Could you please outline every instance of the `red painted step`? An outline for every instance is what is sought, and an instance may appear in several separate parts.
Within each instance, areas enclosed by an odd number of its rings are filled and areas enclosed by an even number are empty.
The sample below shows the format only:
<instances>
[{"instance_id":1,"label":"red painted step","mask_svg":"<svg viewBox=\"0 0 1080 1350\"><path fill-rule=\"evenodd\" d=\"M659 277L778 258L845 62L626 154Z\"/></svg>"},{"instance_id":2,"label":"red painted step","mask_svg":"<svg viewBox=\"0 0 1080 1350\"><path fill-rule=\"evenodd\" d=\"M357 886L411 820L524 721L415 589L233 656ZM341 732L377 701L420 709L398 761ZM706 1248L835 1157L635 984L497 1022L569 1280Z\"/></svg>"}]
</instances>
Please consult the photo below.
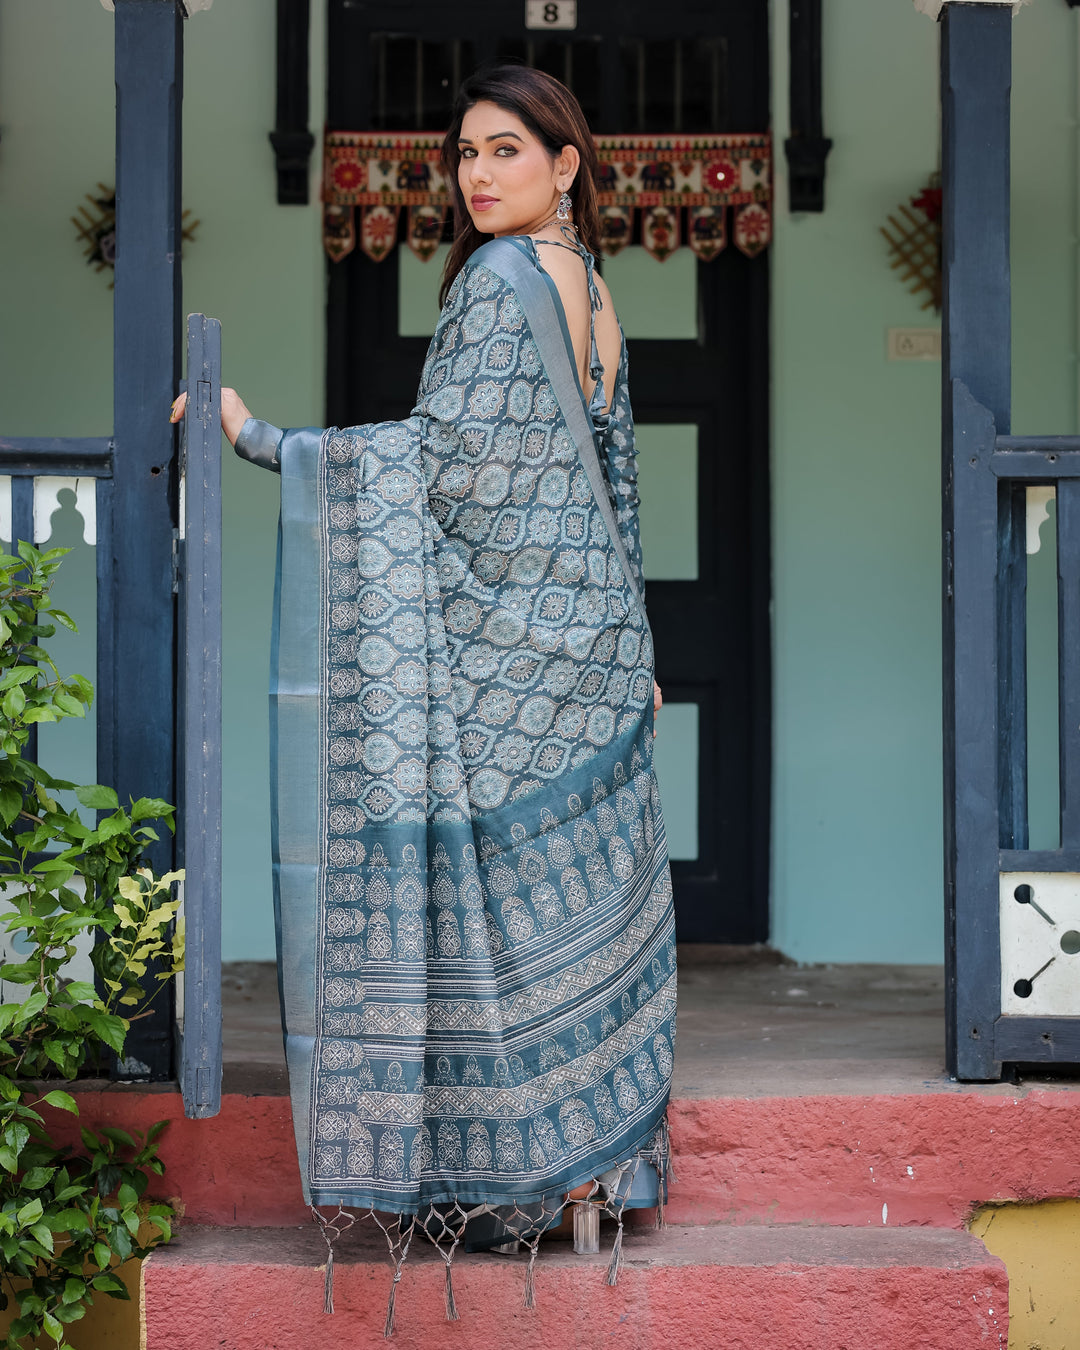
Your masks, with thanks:
<instances>
[{"instance_id":1,"label":"red painted step","mask_svg":"<svg viewBox=\"0 0 1080 1350\"><path fill-rule=\"evenodd\" d=\"M961 1229L975 1206L990 1200L1036 1200L1080 1193L1080 1091L1073 1089L972 1089L957 1087L923 1094L684 1099L672 1101L670 1116L677 1180L671 1187L669 1219L682 1223L804 1223L867 1226L925 1225ZM102 1090L86 1086L80 1093L82 1120L55 1112L57 1133L76 1142L79 1124L107 1124L143 1128L164 1117L171 1122L160 1143L168 1171L155 1188L166 1196L179 1196L190 1222L270 1227L305 1222L288 1097L226 1094L218 1118L185 1120L177 1092L116 1086Z\"/></svg>"},{"instance_id":2,"label":"red painted step","mask_svg":"<svg viewBox=\"0 0 1080 1350\"><path fill-rule=\"evenodd\" d=\"M776 1226L670 1227L663 1232L627 1232L618 1286L606 1285L607 1257L576 1257L566 1243L548 1243L536 1266L536 1308L522 1308L525 1257L456 1256L453 1279L460 1321L444 1321L444 1264L425 1241L410 1251L396 1298L396 1328L388 1350L549 1350L554 1347L603 1347L607 1350L798 1350L1000 1350L1008 1343L1007 1280L1004 1265L968 1234L931 1229ZM325 1246L312 1225L290 1229L183 1227L173 1244L154 1253L144 1267L146 1350L358 1350L381 1345L391 1272L381 1236L364 1225L340 1243L335 1266L335 1314L322 1312Z\"/></svg>"}]
</instances>

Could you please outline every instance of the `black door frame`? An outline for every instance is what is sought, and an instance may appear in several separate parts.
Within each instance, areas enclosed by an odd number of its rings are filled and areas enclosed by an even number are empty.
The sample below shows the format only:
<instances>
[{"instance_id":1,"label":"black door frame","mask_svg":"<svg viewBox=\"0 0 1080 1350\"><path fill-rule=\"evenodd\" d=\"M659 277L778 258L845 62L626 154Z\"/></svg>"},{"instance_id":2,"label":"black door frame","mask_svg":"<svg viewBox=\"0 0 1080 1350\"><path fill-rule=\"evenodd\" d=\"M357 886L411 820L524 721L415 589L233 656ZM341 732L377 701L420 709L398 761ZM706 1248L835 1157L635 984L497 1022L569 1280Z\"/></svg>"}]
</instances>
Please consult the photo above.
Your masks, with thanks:
<instances>
[{"instance_id":1,"label":"black door frame","mask_svg":"<svg viewBox=\"0 0 1080 1350\"><path fill-rule=\"evenodd\" d=\"M704 718L699 742L713 751L699 757L699 819L716 823L714 773L724 772L723 735L746 737L745 762L749 770L745 818L748 865L725 882L724 872L738 862L702 833L699 863L672 862L677 897L730 885L748 888L735 920L707 930L680 905L679 934L681 942L764 943L769 935L772 745L771 536L769 391L770 387L769 272L767 259L759 256L745 271L741 349L748 435L739 454L750 520L745 572L731 582L744 588L750 644L730 657L750 666L744 712L726 718L695 697ZM332 424L401 416L410 406L428 343L424 338L395 338L393 355L374 341L362 355L372 394L362 409L349 405L357 354L349 330L349 314L362 302L368 331L398 333L397 287L369 287L360 297L355 292L372 273L355 265L328 263L326 420ZM405 6L330 0L327 126L336 130L362 130L372 127L375 95L370 81L358 80L350 54L376 23L398 33L416 33L439 43L462 38L463 22L458 8L425 0ZM681 344L685 358L679 377L673 378L671 341L636 339L629 344L634 372L665 364L665 418L656 418L660 403L634 404L637 420L693 420L694 391L711 373L688 341ZM730 77L731 105L742 108L743 121L719 127L718 131L759 132L770 123L769 89L753 82L754 70L768 67L767 5L754 1L764 20L755 27L753 59L733 64ZM626 0L619 10L621 31L645 37L670 37L672 14L642 0ZM747 10L747 0L684 0L688 28L704 38L723 33L725 13ZM718 333L723 319L710 278L728 261L724 253L713 262L699 264L700 331ZM601 52L600 130L615 130L619 70L613 55ZM579 0L579 34L604 27L602 0ZM472 39L477 62L494 58L496 35L479 33ZM664 686L671 701L700 692L685 677ZM702 627L702 614L684 606L667 621ZM663 675L663 631L657 632L658 672ZM347 99L335 98L351 68ZM676 583L652 581L650 596ZM702 518L702 551L711 547ZM722 471L708 463L706 475Z\"/></svg>"}]
</instances>

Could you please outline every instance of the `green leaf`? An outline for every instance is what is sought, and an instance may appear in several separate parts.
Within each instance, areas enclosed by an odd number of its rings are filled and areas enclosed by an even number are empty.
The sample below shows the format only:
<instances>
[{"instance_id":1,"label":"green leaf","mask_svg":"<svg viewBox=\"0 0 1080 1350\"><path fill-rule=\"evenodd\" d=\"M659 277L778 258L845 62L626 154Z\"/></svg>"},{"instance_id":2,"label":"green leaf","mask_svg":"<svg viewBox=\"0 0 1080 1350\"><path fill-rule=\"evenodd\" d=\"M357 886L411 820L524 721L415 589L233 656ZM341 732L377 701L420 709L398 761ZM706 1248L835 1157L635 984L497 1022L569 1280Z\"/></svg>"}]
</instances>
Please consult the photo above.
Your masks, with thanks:
<instances>
[{"instance_id":1,"label":"green leaf","mask_svg":"<svg viewBox=\"0 0 1080 1350\"><path fill-rule=\"evenodd\" d=\"M97 835L100 841L105 841L127 832L130 828L130 822L126 814L123 813L107 817L98 824Z\"/></svg>"},{"instance_id":2,"label":"green leaf","mask_svg":"<svg viewBox=\"0 0 1080 1350\"><path fill-rule=\"evenodd\" d=\"M121 1298L127 1295L126 1285L113 1273L103 1273L91 1279L91 1284L94 1289L104 1292L118 1294Z\"/></svg>"},{"instance_id":3,"label":"green leaf","mask_svg":"<svg viewBox=\"0 0 1080 1350\"><path fill-rule=\"evenodd\" d=\"M32 1020L47 1004L49 997L47 992L43 990L38 990L20 1005L20 1011L19 1018L24 1024Z\"/></svg>"},{"instance_id":4,"label":"green leaf","mask_svg":"<svg viewBox=\"0 0 1080 1350\"><path fill-rule=\"evenodd\" d=\"M75 795L78 801L84 806L90 808L116 811L119 806L117 794L113 789L102 785L92 785L75 788Z\"/></svg>"},{"instance_id":5,"label":"green leaf","mask_svg":"<svg viewBox=\"0 0 1080 1350\"><path fill-rule=\"evenodd\" d=\"M176 809L164 799L148 798L140 798L133 803L131 809L131 818L134 823L146 819L171 817Z\"/></svg>"},{"instance_id":6,"label":"green leaf","mask_svg":"<svg viewBox=\"0 0 1080 1350\"><path fill-rule=\"evenodd\" d=\"M11 783L5 783L0 788L0 817L5 827L12 824L22 807L23 797L21 790L15 785Z\"/></svg>"},{"instance_id":7,"label":"green leaf","mask_svg":"<svg viewBox=\"0 0 1080 1350\"><path fill-rule=\"evenodd\" d=\"M56 1317L48 1312L44 1312L42 1316L42 1324L44 1331L56 1341L60 1341L63 1336L63 1327Z\"/></svg>"},{"instance_id":8,"label":"green leaf","mask_svg":"<svg viewBox=\"0 0 1080 1350\"><path fill-rule=\"evenodd\" d=\"M70 716L85 717L86 708L83 703L68 692L58 689L53 696L53 704L60 710Z\"/></svg>"},{"instance_id":9,"label":"green leaf","mask_svg":"<svg viewBox=\"0 0 1080 1350\"><path fill-rule=\"evenodd\" d=\"M73 632L78 632L78 627L68 614L64 611L54 607L50 607L49 611L50 617L54 618L60 622L66 628Z\"/></svg>"},{"instance_id":10,"label":"green leaf","mask_svg":"<svg viewBox=\"0 0 1080 1350\"><path fill-rule=\"evenodd\" d=\"M40 674L38 666L30 666L20 665L4 671L0 678L0 691L9 689L14 686L29 682Z\"/></svg>"},{"instance_id":11,"label":"green leaf","mask_svg":"<svg viewBox=\"0 0 1080 1350\"><path fill-rule=\"evenodd\" d=\"M26 1227L36 1222L42 1217L43 1207L40 1199L34 1199L21 1207L16 1214L17 1222L22 1226Z\"/></svg>"},{"instance_id":12,"label":"green leaf","mask_svg":"<svg viewBox=\"0 0 1080 1350\"><path fill-rule=\"evenodd\" d=\"M21 685L15 685L5 693L0 703L3 712L9 719L14 720L18 718L24 710L26 705L26 697Z\"/></svg>"},{"instance_id":13,"label":"green leaf","mask_svg":"<svg viewBox=\"0 0 1080 1350\"><path fill-rule=\"evenodd\" d=\"M33 1237L48 1253L52 1254L54 1250L54 1241L52 1233L45 1223L37 1223L30 1228L29 1231Z\"/></svg>"},{"instance_id":14,"label":"green leaf","mask_svg":"<svg viewBox=\"0 0 1080 1350\"><path fill-rule=\"evenodd\" d=\"M96 998L96 991L92 983L82 981L72 981L64 985L63 992L73 1001L92 1000Z\"/></svg>"},{"instance_id":15,"label":"green leaf","mask_svg":"<svg viewBox=\"0 0 1080 1350\"><path fill-rule=\"evenodd\" d=\"M118 1054L122 1054L127 1033L127 1024L123 1018L95 1009L87 1009L84 1016L98 1038Z\"/></svg>"},{"instance_id":16,"label":"green leaf","mask_svg":"<svg viewBox=\"0 0 1080 1350\"><path fill-rule=\"evenodd\" d=\"M78 1107L73 1097L64 1091L54 1090L46 1094L42 1100L52 1107L69 1112L75 1115L79 1114Z\"/></svg>"},{"instance_id":17,"label":"green leaf","mask_svg":"<svg viewBox=\"0 0 1080 1350\"><path fill-rule=\"evenodd\" d=\"M30 1136L29 1128L24 1124L13 1122L4 1126L3 1135L5 1144L12 1149L17 1156L26 1145Z\"/></svg>"},{"instance_id":18,"label":"green leaf","mask_svg":"<svg viewBox=\"0 0 1080 1350\"><path fill-rule=\"evenodd\" d=\"M65 1233L88 1230L90 1225L87 1215L80 1209L74 1208L68 1208L47 1217L46 1221L51 1230L55 1233Z\"/></svg>"},{"instance_id":19,"label":"green leaf","mask_svg":"<svg viewBox=\"0 0 1080 1350\"><path fill-rule=\"evenodd\" d=\"M56 1168L37 1166L31 1168L22 1176L21 1185L23 1189L31 1191L40 1189L46 1185L55 1173Z\"/></svg>"},{"instance_id":20,"label":"green leaf","mask_svg":"<svg viewBox=\"0 0 1080 1350\"><path fill-rule=\"evenodd\" d=\"M86 1292L87 1287L85 1281L76 1277L70 1277L65 1282L62 1297L63 1304L70 1304L82 1299Z\"/></svg>"}]
</instances>

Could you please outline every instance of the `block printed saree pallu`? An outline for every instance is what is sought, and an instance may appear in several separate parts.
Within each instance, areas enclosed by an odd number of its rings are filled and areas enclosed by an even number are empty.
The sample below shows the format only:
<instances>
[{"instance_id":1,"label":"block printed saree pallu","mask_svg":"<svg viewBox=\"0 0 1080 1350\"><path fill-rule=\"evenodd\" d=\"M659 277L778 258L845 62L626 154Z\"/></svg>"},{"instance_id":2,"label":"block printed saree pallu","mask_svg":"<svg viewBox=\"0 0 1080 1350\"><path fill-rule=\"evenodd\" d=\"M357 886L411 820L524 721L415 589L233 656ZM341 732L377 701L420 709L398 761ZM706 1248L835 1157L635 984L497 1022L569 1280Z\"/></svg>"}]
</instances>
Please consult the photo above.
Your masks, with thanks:
<instances>
[{"instance_id":1,"label":"block printed saree pallu","mask_svg":"<svg viewBox=\"0 0 1080 1350\"><path fill-rule=\"evenodd\" d=\"M236 449L282 474L282 509L272 686L275 887L284 1018L295 1129L306 1199L339 1212L323 1223L329 1246L354 1209L405 1217L385 1224L397 1278L413 1231L422 1227L449 1263L468 1219L486 1221L488 1242L520 1237L532 1247L561 1211L568 1189L604 1176L598 1197L619 1220L625 1204L656 1203L634 1180L646 1158L663 1174L675 1019L675 938L666 842L652 764L653 651L641 597L633 440L623 351L610 416L593 417L583 398L557 293L528 241L503 239L482 246L454 282L426 360L416 409L407 420L345 429L285 431L249 420Z\"/></svg>"}]
</instances>

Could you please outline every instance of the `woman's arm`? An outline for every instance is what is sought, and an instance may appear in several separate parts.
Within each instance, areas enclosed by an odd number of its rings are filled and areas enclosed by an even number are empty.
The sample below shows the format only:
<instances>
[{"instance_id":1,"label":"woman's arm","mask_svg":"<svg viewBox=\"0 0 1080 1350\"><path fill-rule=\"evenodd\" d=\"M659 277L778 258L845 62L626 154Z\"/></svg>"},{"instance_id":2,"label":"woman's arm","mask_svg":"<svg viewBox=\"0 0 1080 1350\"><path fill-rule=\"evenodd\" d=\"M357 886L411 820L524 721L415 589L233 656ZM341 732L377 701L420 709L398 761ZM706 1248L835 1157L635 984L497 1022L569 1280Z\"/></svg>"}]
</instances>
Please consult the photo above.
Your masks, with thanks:
<instances>
[{"instance_id":1,"label":"woman's arm","mask_svg":"<svg viewBox=\"0 0 1080 1350\"><path fill-rule=\"evenodd\" d=\"M234 389L224 387L221 392L221 419L223 432L238 454L251 462L275 472L280 472L280 444L283 433L279 428L254 418ZM187 397L185 392L174 401L170 418L171 423L178 422L184 415Z\"/></svg>"},{"instance_id":2,"label":"woman's arm","mask_svg":"<svg viewBox=\"0 0 1080 1350\"><path fill-rule=\"evenodd\" d=\"M221 416L222 430L232 446L236 446L237 439L245 423L252 415L234 389L223 387L221 391ZM173 403L170 418L171 423L180 422L186 409L187 395L185 391Z\"/></svg>"}]
</instances>

